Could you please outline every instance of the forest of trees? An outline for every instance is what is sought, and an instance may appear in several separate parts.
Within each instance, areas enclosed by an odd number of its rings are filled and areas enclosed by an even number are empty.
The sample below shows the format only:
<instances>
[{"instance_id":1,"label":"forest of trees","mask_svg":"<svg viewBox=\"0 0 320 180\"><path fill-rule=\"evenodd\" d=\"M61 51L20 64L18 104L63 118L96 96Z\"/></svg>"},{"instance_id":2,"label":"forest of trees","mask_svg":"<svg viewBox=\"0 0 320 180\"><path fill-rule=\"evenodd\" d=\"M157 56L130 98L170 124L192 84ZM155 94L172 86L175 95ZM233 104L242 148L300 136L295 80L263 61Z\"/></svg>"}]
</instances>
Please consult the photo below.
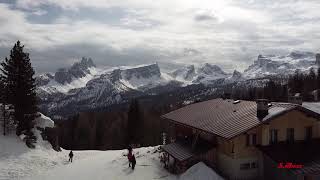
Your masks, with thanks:
<instances>
[{"instance_id":1,"label":"forest of trees","mask_svg":"<svg viewBox=\"0 0 320 180\"><path fill-rule=\"evenodd\" d=\"M312 101L313 97L312 92L315 90L320 89L320 67L316 72L312 67L308 73L304 73L297 69L296 72L288 77L287 79L275 80L270 79L263 87L239 87L233 88L231 94L232 98L237 99L249 100L253 100L261 98L267 99L271 101L276 101L287 102L289 95L293 95L297 93L300 93L304 101Z\"/></svg>"},{"instance_id":2,"label":"forest of trees","mask_svg":"<svg viewBox=\"0 0 320 180\"><path fill-rule=\"evenodd\" d=\"M18 41L11 50L9 58L5 58L1 64L0 71L1 69L0 78L1 97L1 102L4 114L2 116L3 134L6 135L6 125L12 123L10 118L5 115L7 111L5 107L13 107L13 120L16 127L16 134L18 135L25 134L29 138L35 138L31 130L34 125L33 121L37 114L36 95L36 91L35 78L33 77L35 73L31 65L30 59L28 53L24 52L24 45L21 45L20 41Z\"/></svg>"}]
</instances>

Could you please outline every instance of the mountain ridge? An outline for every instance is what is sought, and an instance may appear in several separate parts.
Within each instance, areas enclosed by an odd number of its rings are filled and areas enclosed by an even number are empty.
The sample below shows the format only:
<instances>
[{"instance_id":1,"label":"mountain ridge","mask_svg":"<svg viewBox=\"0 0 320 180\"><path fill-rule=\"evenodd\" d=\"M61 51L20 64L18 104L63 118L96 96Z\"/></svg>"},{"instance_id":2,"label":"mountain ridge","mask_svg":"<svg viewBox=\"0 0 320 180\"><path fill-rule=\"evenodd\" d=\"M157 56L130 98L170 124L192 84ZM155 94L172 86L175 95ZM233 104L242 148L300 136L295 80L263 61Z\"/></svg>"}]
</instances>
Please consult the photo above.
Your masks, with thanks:
<instances>
[{"instance_id":1,"label":"mountain ridge","mask_svg":"<svg viewBox=\"0 0 320 180\"><path fill-rule=\"evenodd\" d=\"M156 63L131 67L126 67L106 69L100 69L95 66L91 58L84 58L79 62L61 72L67 73L66 78L56 81L56 75L46 74L38 76L38 81L37 91L41 101L40 107L46 111L53 112L57 112L66 107L77 107L77 110L94 108L127 102L131 99L137 97L144 95L154 95L176 90L186 86L201 84L209 87L213 87L225 84L256 84L255 80L262 82L261 78L280 75L285 76L292 73L297 69L304 71L318 67L316 63L316 54L305 52L294 52L285 56L267 55L259 55L255 61L248 68L242 72L236 70L232 73L227 73L218 66L213 64L205 63L199 66L191 65L180 68L168 73L161 72L160 66ZM71 75L71 80L68 79Z\"/></svg>"}]
</instances>

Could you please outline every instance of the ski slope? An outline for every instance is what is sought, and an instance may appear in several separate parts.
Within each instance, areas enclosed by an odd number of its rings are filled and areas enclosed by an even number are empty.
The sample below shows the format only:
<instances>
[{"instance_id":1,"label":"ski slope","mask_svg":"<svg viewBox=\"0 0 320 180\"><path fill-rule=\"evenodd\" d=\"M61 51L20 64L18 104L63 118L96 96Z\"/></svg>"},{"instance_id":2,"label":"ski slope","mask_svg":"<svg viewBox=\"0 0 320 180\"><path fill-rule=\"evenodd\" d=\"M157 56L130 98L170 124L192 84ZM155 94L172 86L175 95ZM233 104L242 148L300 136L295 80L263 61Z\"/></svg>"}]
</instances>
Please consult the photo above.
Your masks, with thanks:
<instances>
[{"instance_id":1,"label":"ski slope","mask_svg":"<svg viewBox=\"0 0 320 180\"><path fill-rule=\"evenodd\" d=\"M51 146L47 141L43 141L39 131L34 128L34 132L38 139L35 149L29 149L22 140L13 133L7 136L0 135L0 180L88 180L146 180L152 180L156 179L167 180L218 180L222 179L213 171L202 163L198 163L192 167L186 172L180 176L171 174L164 168L160 162L159 155L159 146L133 149L137 162L135 171L128 167L128 161L126 155L128 150L102 151L74 151L74 159L73 163L68 162L68 150L63 150L59 152L54 151ZM35 121L38 127L51 127L54 125L51 119L42 115Z\"/></svg>"},{"instance_id":2,"label":"ski slope","mask_svg":"<svg viewBox=\"0 0 320 180\"><path fill-rule=\"evenodd\" d=\"M135 171L128 167L128 162L125 154L128 153L124 150L112 151L98 152L100 151L91 151L97 154L93 156L88 156L87 158L79 160L80 159L75 159L73 163L68 163L62 166L56 168L43 174L31 177L24 179L31 180L69 180L73 179L82 180L104 180L108 179L117 180L124 180L128 179L132 180L153 179L176 180L178 177L170 174L162 167L158 158L157 148L153 147L143 148L133 150L136 156L137 163ZM74 152L75 157L82 156L82 152Z\"/></svg>"}]
</instances>

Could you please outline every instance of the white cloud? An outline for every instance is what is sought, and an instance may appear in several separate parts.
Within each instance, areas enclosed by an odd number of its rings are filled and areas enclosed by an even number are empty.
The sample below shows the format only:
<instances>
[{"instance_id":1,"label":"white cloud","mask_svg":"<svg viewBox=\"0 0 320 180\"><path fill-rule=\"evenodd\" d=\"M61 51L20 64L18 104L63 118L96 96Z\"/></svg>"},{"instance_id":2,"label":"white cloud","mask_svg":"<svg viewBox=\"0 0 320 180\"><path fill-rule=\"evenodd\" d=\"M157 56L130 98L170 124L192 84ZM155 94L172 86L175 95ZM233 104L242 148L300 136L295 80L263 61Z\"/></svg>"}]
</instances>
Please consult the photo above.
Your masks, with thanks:
<instances>
[{"instance_id":1,"label":"white cloud","mask_svg":"<svg viewBox=\"0 0 320 180\"><path fill-rule=\"evenodd\" d=\"M38 16L41 16L47 14L47 11L39 9L40 10L36 10L31 13Z\"/></svg>"},{"instance_id":2,"label":"white cloud","mask_svg":"<svg viewBox=\"0 0 320 180\"><path fill-rule=\"evenodd\" d=\"M0 22L2 26L0 30L0 48L9 47L18 39L22 40L32 52L39 52L42 59L46 59L45 52L55 49L66 48L56 55L57 59L75 58L80 54L73 47L82 48L82 52L86 52L85 56L95 56L86 51L88 46L96 48L94 53L100 53L102 58L105 50L111 50L118 54L126 55L139 52L132 56L141 56L141 59L149 58L151 53L159 61L175 61L183 63L206 62L221 64L231 69L242 63L242 68L251 63L251 59L259 53L286 53L290 50L295 49L317 51L320 44L319 22L320 18L320 3L314 0L299 1L295 0L272 0L268 1L258 0L204 0L200 1L194 0L163 0L159 1L135 0L30 0L17 0L15 5L17 9L13 9L8 5L0 3ZM44 24L30 22L30 14L41 16L51 16L48 6L53 6L61 8L61 13L52 22ZM76 14L84 14L85 8L102 9L106 12L105 21L95 21L96 15L92 15L88 18L77 18ZM110 16L109 12L113 8L122 13L114 18L118 18L111 22L107 20ZM194 53L186 53L185 49L192 49ZM235 61L239 63L229 63ZM143 52L148 55L144 56Z\"/></svg>"}]
</instances>

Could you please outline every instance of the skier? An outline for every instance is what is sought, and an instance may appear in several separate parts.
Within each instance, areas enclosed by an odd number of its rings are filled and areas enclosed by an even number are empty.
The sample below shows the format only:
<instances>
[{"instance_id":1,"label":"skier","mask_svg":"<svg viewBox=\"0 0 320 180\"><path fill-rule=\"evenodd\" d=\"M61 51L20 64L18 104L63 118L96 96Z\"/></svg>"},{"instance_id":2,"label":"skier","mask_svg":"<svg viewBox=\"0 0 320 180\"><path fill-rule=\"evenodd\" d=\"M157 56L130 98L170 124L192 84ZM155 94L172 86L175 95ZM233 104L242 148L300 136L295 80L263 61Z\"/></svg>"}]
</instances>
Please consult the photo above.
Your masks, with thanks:
<instances>
[{"instance_id":1,"label":"skier","mask_svg":"<svg viewBox=\"0 0 320 180\"><path fill-rule=\"evenodd\" d=\"M73 154L72 149L69 154L69 162L71 162L72 164Z\"/></svg>"},{"instance_id":2,"label":"skier","mask_svg":"<svg viewBox=\"0 0 320 180\"><path fill-rule=\"evenodd\" d=\"M127 155L129 163L129 167L131 167L132 159L133 156L132 149L129 145L128 150L128 155Z\"/></svg>"},{"instance_id":3,"label":"skier","mask_svg":"<svg viewBox=\"0 0 320 180\"><path fill-rule=\"evenodd\" d=\"M134 154L132 154L132 161L131 159L132 166L132 170L134 170L136 164L136 160Z\"/></svg>"}]
</instances>

